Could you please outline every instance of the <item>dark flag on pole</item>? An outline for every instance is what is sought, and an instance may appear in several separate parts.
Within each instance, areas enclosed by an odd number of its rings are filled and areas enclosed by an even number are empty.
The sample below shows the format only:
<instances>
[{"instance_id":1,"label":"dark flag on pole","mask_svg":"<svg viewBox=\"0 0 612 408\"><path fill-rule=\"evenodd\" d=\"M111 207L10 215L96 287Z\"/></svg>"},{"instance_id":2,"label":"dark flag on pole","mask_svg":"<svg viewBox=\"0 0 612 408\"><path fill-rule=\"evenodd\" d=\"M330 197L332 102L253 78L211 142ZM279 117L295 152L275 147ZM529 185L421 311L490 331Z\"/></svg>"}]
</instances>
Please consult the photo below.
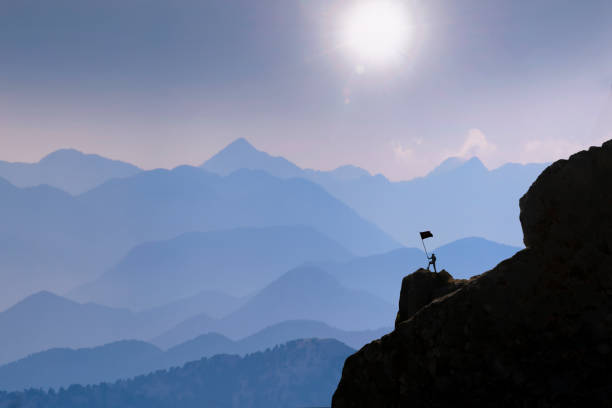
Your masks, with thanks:
<instances>
[{"instance_id":1,"label":"dark flag on pole","mask_svg":"<svg viewBox=\"0 0 612 408\"><path fill-rule=\"evenodd\" d=\"M433 237L433 234L429 231L423 231L425 232L420 232L420 236L422 240L426 239L427 238Z\"/></svg>"},{"instance_id":2,"label":"dark flag on pole","mask_svg":"<svg viewBox=\"0 0 612 408\"><path fill-rule=\"evenodd\" d=\"M427 270L429 271L429 268L432 264L434 268L434 272L436 272L437 274L436 263L436 257L434 253L432 253L431 258L429 255L426 248L424 241L425 239L433 237L433 234L429 231L423 231L425 232L420 232L420 236L422 240L423 247L425 251L428 262Z\"/></svg>"}]
</instances>

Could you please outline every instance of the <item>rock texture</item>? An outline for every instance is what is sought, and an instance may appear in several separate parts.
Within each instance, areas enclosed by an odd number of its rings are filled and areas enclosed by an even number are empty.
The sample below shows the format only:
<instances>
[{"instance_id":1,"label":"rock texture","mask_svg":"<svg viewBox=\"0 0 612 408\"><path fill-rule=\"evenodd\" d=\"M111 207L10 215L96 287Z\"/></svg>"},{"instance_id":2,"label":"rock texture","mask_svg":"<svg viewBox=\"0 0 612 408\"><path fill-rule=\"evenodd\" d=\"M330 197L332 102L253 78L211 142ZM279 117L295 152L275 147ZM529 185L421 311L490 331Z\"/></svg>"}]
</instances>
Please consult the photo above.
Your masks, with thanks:
<instances>
[{"instance_id":1,"label":"rock texture","mask_svg":"<svg viewBox=\"0 0 612 408\"><path fill-rule=\"evenodd\" d=\"M334 408L357 407L435 407L458 406L534 407L581 406L612 406L612 140L604 144L555 163L545 170L520 201L522 223L526 248L493 269L466 283L460 288L430 302L397 326L393 332L369 344L347 359L341 380L331 402Z\"/></svg>"},{"instance_id":2,"label":"rock texture","mask_svg":"<svg viewBox=\"0 0 612 408\"><path fill-rule=\"evenodd\" d=\"M438 273L421 268L415 272L403 278L402 283L399 302L399 309L396 318L395 325L396 329L400 323L407 320L420 309L434 300L457 290L465 285L466 280L455 280L445 269Z\"/></svg>"}]
</instances>

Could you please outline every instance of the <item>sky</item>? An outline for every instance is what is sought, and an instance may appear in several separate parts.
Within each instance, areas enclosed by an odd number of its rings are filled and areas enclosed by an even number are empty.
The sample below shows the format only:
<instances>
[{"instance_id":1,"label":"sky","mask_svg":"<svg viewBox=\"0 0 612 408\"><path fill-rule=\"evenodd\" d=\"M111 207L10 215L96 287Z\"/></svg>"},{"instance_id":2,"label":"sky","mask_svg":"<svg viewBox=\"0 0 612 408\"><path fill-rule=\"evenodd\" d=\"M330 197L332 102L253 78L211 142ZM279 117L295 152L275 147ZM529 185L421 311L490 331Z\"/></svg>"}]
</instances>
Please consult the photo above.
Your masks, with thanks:
<instances>
[{"instance_id":1,"label":"sky","mask_svg":"<svg viewBox=\"0 0 612 408\"><path fill-rule=\"evenodd\" d=\"M53 150L68 147L134 163L146 169L187 164L199 165L236 138L243 137L262 150L285 157L303 167L328 170L350 163L398 181L424 175L448 156L478 157L491 169L507 162L550 162L612 137L604 123L612 123L612 3L608 0L571 1L565 0L500 1L492 0L386 0L400 2L409 28L399 57L383 65L348 51L342 39L346 18L361 0L53 0L0 0L0 160L34 162Z\"/></svg>"}]
</instances>

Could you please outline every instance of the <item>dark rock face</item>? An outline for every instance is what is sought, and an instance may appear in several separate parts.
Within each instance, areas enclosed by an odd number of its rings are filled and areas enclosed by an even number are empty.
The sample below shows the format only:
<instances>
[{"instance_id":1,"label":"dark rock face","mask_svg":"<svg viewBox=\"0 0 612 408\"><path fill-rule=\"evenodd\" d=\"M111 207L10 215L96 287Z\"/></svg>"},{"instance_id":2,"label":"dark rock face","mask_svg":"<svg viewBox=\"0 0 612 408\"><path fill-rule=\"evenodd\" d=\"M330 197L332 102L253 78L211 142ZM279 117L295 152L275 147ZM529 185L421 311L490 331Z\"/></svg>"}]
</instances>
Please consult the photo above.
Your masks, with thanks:
<instances>
[{"instance_id":1,"label":"dark rock face","mask_svg":"<svg viewBox=\"0 0 612 408\"><path fill-rule=\"evenodd\" d=\"M534 183L520 201L521 214L520 218L524 234L524 244L530 248L537 248L557 246L559 253L573 253L588 245L607 245L608 252L612 247L612 178L612 161L611 157L612 139L599 148L594 147L587 151L583 151L573 155L569 160L560 160L548 167Z\"/></svg>"},{"instance_id":2,"label":"dark rock face","mask_svg":"<svg viewBox=\"0 0 612 408\"><path fill-rule=\"evenodd\" d=\"M407 320L399 323L393 332L371 343L346 360L341 381L333 398L332 407L434 407L457 406L533 407L579 406L612 406L612 141L551 165L538 179L521 200L521 219L527 248L456 290L427 304Z\"/></svg>"},{"instance_id":3,"label":"dark rock face","mask_svg":"<svg viewBox=\"0 0 612 408\"><path fill-rule=\"evenodd\" d=\"M396 318L395 326L397 328L400 323L407 320L423 307L430 303L434 300L454 291L465 285L466 280L455 280L446 270L436 273L422 268L405 277L402 281L399 303L399 309Z\"/></svg>"}]
</instances>

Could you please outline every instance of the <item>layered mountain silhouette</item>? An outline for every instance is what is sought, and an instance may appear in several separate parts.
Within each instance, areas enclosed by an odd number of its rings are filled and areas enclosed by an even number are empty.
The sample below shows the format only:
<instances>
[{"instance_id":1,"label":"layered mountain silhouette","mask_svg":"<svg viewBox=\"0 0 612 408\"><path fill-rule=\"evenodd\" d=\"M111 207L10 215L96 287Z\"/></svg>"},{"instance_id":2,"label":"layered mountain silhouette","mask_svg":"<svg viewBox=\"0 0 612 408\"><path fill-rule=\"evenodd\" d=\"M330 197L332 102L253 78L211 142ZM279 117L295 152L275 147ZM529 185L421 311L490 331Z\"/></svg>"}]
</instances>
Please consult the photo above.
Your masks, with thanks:
<instances>
[{"instance_id":1,"label":"layered mountain silhouette","mask_svg":"<svg viewBox=\"0 0 612 408\"><path fill-rule=\"evenodd\" d=\"M0 341L0 363L7 363L36 352L59 347L90 347L125 339L152 339L155 344L165 349L179 344L206 333L215 332L234 339L242 338L284 321L303 319L317 321L346 330L375 329L392 326L392 304L364 291L347 289L329 274L315 267L300 267L287 272L251 297L240 299L214 292L203 292L191 297L137 313L124 309L112 308L91 303L78 303L47 292L38 293L27 298L0 314L0 330L5 334ZM217 318L210 317L208 313L216 314Z\"/></svg>"},{"instance_id":2,"label":"layered mountain silhouette","mask_svg":"<svg viewBox=\"0 0 612 408\"><path fill-rule=\"evenodd\" d=\"M299 177L313 181L322 186L330 193L350 206L367 219L375 223L399 241L410 246L420 245L418 238L407 237L406 231L433 230L440 236L438 246L467 236L477 236L518 246L521 242L521 232L515 221L519 212L513 205L544 168L547 164L508 164L494 170L488 170L478 158L465 159L449 158L425 177L408 181L392 182L381 175L372 176L367 171L352 166L340 168L329 172L301 169L284 159L270 156L256 149L244 139L239 139L204 163L203 167L221 174L227 174L245 167L262 170L281 178Z\"/></svg>"},{"instance_id":3,"label":"layered mountain silhouette","mask_svg":"<svg viewBox=\"0 0 612 408\"><path fill-rule=\"evenodd\" d=\"M411 291L403 284L396 330L367 345L346 361L341 380L333 398L332 407L415 406L467 406L488 407L547 406L564 407L609 405L612 395L612 355L609 342L612 337L612 272L612 191L609 187L612 176L612 140L554 163L543 172L520 200L520 217L526 248L487 272L466 282L453 281L448 273L432 274L420 270L405 278L405 283L413 282ZM417 304L407 296L417 294L420 286L425 301ZM433 285L440 280L444 285Z\"/></svg>"},{"instance_id":4,"label":"layered mountain silhouette","mask_svg":"<svg viewBox=\"0 0 612 408\"><path fill-rule=\"evenodd\" d=\"M99 273L103 270L91 260L100 260L99 251L89 238L93 235L89 225L95 222L79 204L76 200L67 193L49 186L41 186L21 189L16 187L0 178L0 238L0 268L2 280L0 287L0 311L26 296L45 288L55 290L60 288L68 289L78 281L80 276Z\"/></svg>"},{"instance_id":5,"label":"layered mountain silhouette","mask_svg":"<svg viewBox=\"0 0 612 408\"><path fill-rule=\"evenodd\" d=\"M371 175L365 170L355 166L349 165L342 166L332 171L320 171L309 169L302 169L288 160L282 157L272 156L265 152L257 149L244 138L238 138L201 165L203 169L222 175L228 175L240 169L260 170L279 178L292 178L297 177L310 179L311 178L318 182L321 179L331 177L338 180L349 180Z\"/></svg>"},{"instance_id":6,"label":"layered mountain silhouette","mask_svg":"<svg viewBox=\"0 0 612 408\"><path fill-rule=\"evenodd\" d=\"M442 176L445 174L451 173L466 164L467 160L462 158L456 157L450 157L441 163L427 174L427 177L435 177Z\"/></svg>"},{"instance_id":7,"label":"layered mountain silhouette","mask_svg":"<svg viewBox=\"0 0 612 408\"><path fill-rule=\"evenodd\" d=\"M156 319L167 322L168 318L180 319L180 320L203 313L205 313L213 318L220 318L225 316L235 310L247 301L249 297L236 297L220 292L205 290L192 296L186 297L166 304L141 311L138 315L149 317L149 321Z\"/></svg>"},{"instance_id":8,"label":"layered mountain silhouette","mask_svg":"<svg viewBox=\"0 0 612 408\"><path fill-rule=\"evenodd\" d=\"M393 306L399 297L399 283L407 271L425 265L425 255L421 250L405 248L378 255L337 262L306 262L309 266L296 269L274 280L273 270L280 271L284 265L299 264L312 257L344 259L348 253L339 246L325 243L326 238L306 227L272 227L260 229L241 229L192 235L209 241L206 245L196 239L196 246L183 246L181 239L191 234L167 242L155 243L137 259L147 261L140 267L118 269L121 273L108 283L109 293L123 294L124 298L100 297L99 301L117 300L117 306L140 306L139 312L78 303L44 292L30 297L0 315L0 330L6 334L0 343L4 344L2 362L8 362L32 353L55 347L88 347L124 339L154 339L154 343L165 349L209 332L217 332L232 338L242 338L266 327L286 320L305 319L320 321L343 329L358 330L392 326ZM465 270L467 277L495 265L518 249L471 237L437 249L441 268ZM217 259L217 265L225 264L224 274L235 280L252 270L267 276L272 283L249 297L237 298L223 293L206 290L191 296L178 298L175 280L181 283L190 272L197 279L182 288L208 287L221 280L216 268L207 269ZM162 304L162 299L179 299L147 309L147 303ZM227 255L222 248L226 246L238 256ZM253 247L261 257L257 259L248 246ZM168 257L166 262L157 258L161 253ZM158 301L146 302L147 294ZM203 259L210 261L202 266L198 262ZM95 330L86 329L97 321ZM284 255L276 253L275 249L281 248ZM132 279L132 271L141 272ZM132 298L144 300L139 303L133 302ZM46 336L34 336L43 331Z\"/></svg>"},{"instance_id":9,"label":"layered mountain silhouette","mask_svg":"<svg viewBox=\"0 0 612 408\"><path fill-rule=\"evenodd\" d=\"M79 197L79 201L96 214L100 214L101 220L125 234L123 238L133 245L149 240L167 239L191 231L205 231L249 226L256 227L286 225L302 225L309 226L325 234L356 254L374 253L393 248L399 245L373 224L365 221L353 210L327 193L316 184L300 179L281 180L260 171L240 170L226 177L222 177L194 167L182 166L171 171L159 170L141 173L131 178L113 180Z\"/></svg>"},{"instance_id":10,"label":"layered mountain silhouette","mask_svg":"<svg viewBox=\"0 0 612 408\"><path fill-rule=\"evenodd\" d=\"M292 340L308 338L335 339L353 348L357 349L376 338L378 338L377 334L384 333L386 329L350 331L338 329L322 322L310 320L292 320L279 323L265 328L258 332L236 342L230 354L245 354L279 345ZM194 359L197 354L210 355L207 347L193 348L198 342L199 337L172 348L175 353L179 352L186 361Z\"/></svg>"},{"instance_id":11,"label":"layered mountain silhouette","mask_svg":"<svg viewBox=\"0 0 612 408\"><path fill-rule=\"evenodd\" d=\"M434 251L439 260L438 269L444 268L453 271L454 276L459 279L468 279L486 270L491 269L504 260L512 256L523 248L503 244L476 237L471 237L458 240L448 244L439 247Z\"/></svg>"},{"instance_id":12,"label":"layered mountain silhouette","mask_svg":"<svg viewBox=\"0 0 612 408\"><path fill-rule=\"evenodd\" d=\"M273 279L269 271L322 254L332 258L343 259L348 253L337 245L324 244L326 238L305 227L272 227L260 229L242 229L193 235L216 243L183 247L180 239L153 244L137 261L145 261L143 265L118 269L121 273L108 283L109 294L121 294L125 298L101 297L96 300L108 302L115 299L120 306L140 306L140 312L77 303L46 292L31 296L0 315L0 329L5 335L2 362L11 361L31 353L54 347L86 347L123 339L154 339L155 344L167 348L209 332L218 332L233 338L241 338L280 321L300 319L318 320L339 328L356 330L392 325L392 305L397 303L401 278L410 270L425 265L425 255L421 250L405 248L378 255L337 262L306 262L307 266L283 275L264 289L244 298L237 298L224 293L207 290L153 308L144 308L148 304L161 304L163 300L178 296L175 287L208 287L221 280L211 261L202 266L197 262L218 259L218 265L225 263L224 274L237 279L252 270ZM441 268L465 270L467 277L494 266L506 256L510 256L519 249L471 237L437 249ZM187 273L192 273L196 280L185 286L179 285ZM88 325L99 320L96 330L87 330ZM247 246L252 246L262 258L256 258ZM239 256L226 255L225 245ZM107 311L108 316L98 317L99 310ZM276 253L273 248L283 248L284 255ZM161 254L168 257L166 262L157 257ZM29 337L27 342L19 342L22 336ZM294 244L311 246L291 248ZM147 294L156 301L147 302ZM132 298L144 300L137 304ZM44 331L46 336L34 336ZM132 271L141 272L132 277ZM299 237L310 237L304 241ZM359 317L354 313L361 310Z\"/></svg>"},{"instance_id":13,"label":"layered mountain silhouette","mask_svg":"<svg viewBox=\"0 0 612 408\"><path fill-rule=\"evenodd\" d=\"M74 197L48 186L19 189L7 182L0 182L0 193L3 199L0 205L0 242L7 244L0 249L6 256L0 258L0 264L9 276L10 285L0 288L0 309L42 288L62 293L93 279L114 266L135 246L150 241L171 239L187 232L256 227L303 225L321 232L354 254L361 255L387 251L400 245L372 223L365 221L353 210L313 183L301 179L281 180L262 172L244 170L222 177L197 168L184 166L171 171L163 170L143 172L131 177L112 180L84 194Z\"/></svg>"},{"instance_id":14,"label":"layered mountain silhouette","mask_svg":"<svg viewBox=\"0 0 612 408\"><path fill-rule=\"evenodd\" d=\"M354 350L335 340L317 340L311 339L291 342L268 351L251 354L245 357L222 355L189 363L180 368L157 372L125 381L86 387L75 385L65 389L49 391L33 390L10 393L0 392L0 407L28 406L34 408L64 407L69 408L86 406L92 408L113 406L146 407L172 407L235 406L257 408L305 407L324 406L328 404L334 388L338 381L343 361Z\"/></svg>"},{"instance_id":15,"label":"layered mountain silhouette","mask_svg":"<svg viewBox=\"0 0 612 408\"><path fill-rule=\"evenodd\" d=\"M93 348L74 349L58 348L34 354L23 359L0 367L0 382L3 390L16 391L31 388L52 388L67 387L73 384L87 385L102 382L112 382L171 367L181 366L187 362L220 354L230 354L245 355L277 346L292 340L307 338L335 339L354 348L358 348L383 334L385 330L352 332L339 330L320 322L310 321L288 321L267 328L249 337L236 341L215 333L208 333L164 351L146 342L133 340L116 342Z\"/></svg>"},{"instance_id":16,"label":"layered mountain silhouette","mask_svg":"<svg viewBox=\"0 0 612 408\"><path fill-rule=\"evenodd\" d=\"M141 341L130 340L116 342L93 348L72 349L62 348L56 348L33 354L25 358L0 367L0 383L3 390L8 391L20 391L32 388L52 388L67 387L73 384L94 384L102 382L111 382L121 379L125 379L167 367L163 360L165 356L164 352L151 344Z\"/></svg>"},{"instance_id":17,"label":"layered mountain silhouette","mask_svg":"<svg viewBox=\"0 0 612 408\"><path fill-rule=\"evenodd\" d=\"M349 165L342 166L332 171L321 171L309 169L303 169L299 167L283 157L273 156L263 151L257 149L244 138L239 138L232 142L219 152L200 166L204 169L222 175L228 175L240 169L260 170L279 178L292 178L297 177L311 179L317 182L330 177L339 180L350 180L359 178L365 176L371 176L371 174L365 170L355 166Z\"/></svg>"},{"instance_id":18,"label":"layered mountain silhouette","mask_svg":"<svg viewBox=\"0 0 612 408\"><path fill-rule=\"evenodd\" d=\"M115 160L111 160L97 155L85 154L73 149L61 149L46 156L37 163L15 163L0 161L0 176L16 186L21 187L31 187L45 184L62 190L74 195L80 194L97 186L113 178L128 177L138 173L142 170L131 164Z\"/></svg>"},{"instance_id":19,"label":"layered mountain silhouette","mask_svg":"<svg viewBox=\"0 0 612 408\"><path fill-rule=\"evenodd\" d=\"M75 348L96 346L123 339L148 339L195 315L203 316L201 305L207 303L200 296L155 309L136 313L123 309L113 308L90 303L78 303L49 292L43 291L30 296L0 314L0 364L10 362L36 352L58 347L70 347ZM240 300L232 307L240 306Z\"/></svg>"},{"instance_id":20,"label":"layered mountain silhouette","mask_svg":"<svg viewBox=\"0 0 612 408\"><path fill-rule=\"evenodd\" d=\"M425 253L421 250L413 248L402 248L386 253L364 257L358 257L347 262L320 264L321 267L327 270L345 286L352 289L366 291L397 305L399 294L399 286L406 273L428 265ZM438 270L445 268L452 271L455 277L463 279L469 278L495 266L500 262L516 253L520 248L497 243L480 238L471 237L458 240L433 250L438 258Z\"/></svg>"},{"instance_id":21,"label":"layered mountain silhouette","mask_svg":"<svg viewBox=\"0 0 612 408\"><path fill-rule=\"evenodd\" d=\"M263 328L283 321L301 319L320 321L337 328L348 330L376 329L382 327L389 327L393 322L392 316L394 308L391 303L381 299L367 292L347 289L328 273L316 267L304 266L288 272L256 294L240 308L223 319L212 321L206 316L197 316L183 322L152 341L163 347L170 347L207 332L217 332L231 338L240 338L255 333Z\"/></svg>"},{"instance_id":22,"label":"layered mountain silhouette","mask_svg":"<svg viewBox=\"0 0 612 408\"><path fill-rule=\"evenodd\" d=\"M344 166L330 172L303 170L295 179L295 166L256 150L244 140L239 140L209 163L219 162L210 168L230 175L222 177L196 168L185 166L170 170L155 170L112 179L85 193L74 197L50 186L17 188L7 181L0 181L0 220L4 228L0 231L0 263L6 283L0 290L0 310L41 289L64 293L78 285L91 281L118 264L134 247L147 242L172 239L187 232L252 227L303 225L317 230L358 256L385 252L401 246L374 224L363 219L352 207L402 240L409 240L405 232L431 228L436 234L434 246L449 241L458 233L492 238L496 236L505 242L510 235L502 224L515 225L511 222L518 214L513 206L504 207L504 195L518 193L537 171L538 165L507 165L490 172L477 161L451 160L425 178L403 183L392 183L381 176L374 176L354 166ZM77 152L68 151L50 155L50 162L60 161L64 155L82 157ZM282 179L260 171L243 169L242 162L254 168L264 168ZM284 165L263 166L270 161ZM327 192L349 203L349 207ZM442 196L453 196L452 204ZM225 170L219 171L221 164L228 164ZM207 288L193 288L193 293ZM425 201L414 197L430 197Z\"/></svg>"},{"instance_id":23,"label":"layered mountain silhouette","mask_svg":"<svg viewBox=\"0 0 612 408\"><path fill-rule=\"evenodd\" d=\"M387 232L409 246L418 247L420 243L417 234L407 236L406 231L430 230L435 232L435 245L442 245L471 235L516 246L521 245L521 235L515 221L518 216L518 209L509 203L515 202L544 168L545 164L508 164L490 171L475 157L450 170L434 171L426 177L402 182L391 182L380 176L367 177L341 182L334 180L327 182L320 182L326 189Z\"/></svg>"},{"instance_id":24,"label":"layered mountain silhouette","mask_svg":"<svg viewBox=\"0 0 612 408\"><path fill-rule=\"evenodd\" d=\"M50 348L64 346L83 347L101 344L123 338L129 338L133 335L137 320L134 314L127 310L115 309L93 304L80 304L61 297L48 292L40 292L29 297L0 314L0 363L6 363L16 359L24 357L31 353Z\"/></svg>"},{"instance_id":25,"label":"layered mountain silhouette","mask_svg":"<svg viewBox=\"0 0 612 408\"><path fill-rule=\"evenodd\" d=\"M241 228L219 231L188 233L170 240L142 244L131 250L121 262L95 281L72 292L71 296L83 300L140 310L171 302L191 295L204 288L224 293L247 295L263 287L287 271L307 261L347 260L353 257L351 253L334 241L310 227L297 226L291 227Z\"/></svg>"},{"instance_id":26,"label":"layered mountain silhouette","mask_svg":"<svg viewBox=\"0 0 612 408\"><path fill-rule=\"evenodd\" d=\"M302 170L294 164L284 158L272 156L265 152L255 149L245 138L239 138L232 142L213 157L200 166L205 170L226 176L240 169L262 170L276 177L284 178L299 177L302 175Z\"/></svg>"}]
</instances>

